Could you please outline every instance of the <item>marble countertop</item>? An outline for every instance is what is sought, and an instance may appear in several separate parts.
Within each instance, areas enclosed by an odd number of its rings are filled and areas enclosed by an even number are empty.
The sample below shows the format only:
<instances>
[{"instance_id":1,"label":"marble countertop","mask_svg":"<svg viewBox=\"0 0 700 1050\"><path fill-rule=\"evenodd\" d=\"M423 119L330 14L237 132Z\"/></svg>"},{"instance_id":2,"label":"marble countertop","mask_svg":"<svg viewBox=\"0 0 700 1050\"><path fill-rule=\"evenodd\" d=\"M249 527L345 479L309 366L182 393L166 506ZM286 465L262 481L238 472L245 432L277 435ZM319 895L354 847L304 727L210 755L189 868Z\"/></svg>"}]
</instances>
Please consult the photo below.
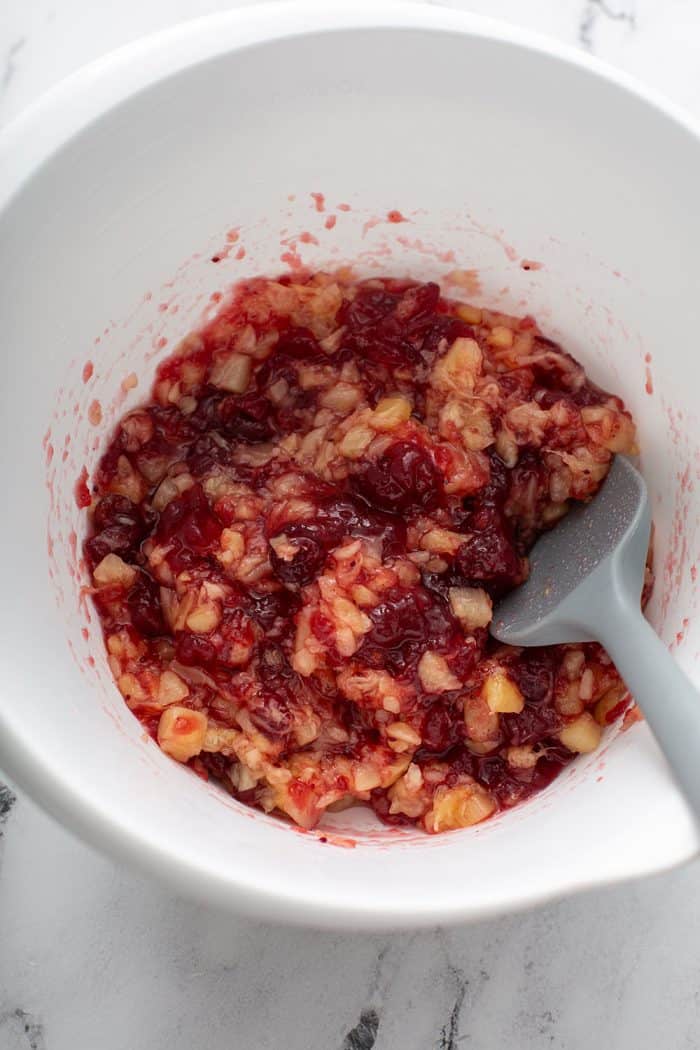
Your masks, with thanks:
<instances>
[{"instance_id":1,"label":"marble countertop","mask_svg":"<svg viewBox=\"0 0 700 1050\"><path fill-rule=\"evenodd\" d=\"M466 928L401 935L347 935L291 930L227 917L189 903L89 850L9 787L0 787L0 1050L299 1050L589 1050L594 1045L616 1050L694 1050L700 1044L700 864L649 880L577 897L525 914ZM692 0L467 0L461 6L520 23L581 47L629 71L700 116L700 4ZM123 0L109 5L81 0L6 0L0 7L0 123L11 119L44 90L78 66L145 33L232 5L226 0Z\"/></svg>"}]
</instances>

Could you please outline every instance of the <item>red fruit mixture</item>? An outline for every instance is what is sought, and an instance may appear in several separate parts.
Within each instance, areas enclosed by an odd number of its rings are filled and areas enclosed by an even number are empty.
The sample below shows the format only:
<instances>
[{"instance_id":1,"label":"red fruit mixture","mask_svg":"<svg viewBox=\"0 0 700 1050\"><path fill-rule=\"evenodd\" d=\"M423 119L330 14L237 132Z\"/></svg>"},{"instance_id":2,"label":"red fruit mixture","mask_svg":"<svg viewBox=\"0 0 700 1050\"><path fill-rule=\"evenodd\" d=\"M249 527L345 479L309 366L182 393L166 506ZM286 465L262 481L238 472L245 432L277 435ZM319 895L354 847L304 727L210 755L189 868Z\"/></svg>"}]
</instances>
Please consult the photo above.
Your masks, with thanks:
<instances>
[{"instance_id":1,"label":"red fruit mixture","mask_svg":"<svg viewBox=\"0 0 700 1050\"><path fill-rule=\"evenodd\" d=\"M177 353L158 367L152 401L122 418L92 480L90 537L84 544L113 673L126 702L166 752L204 777L212 776L241 801L313 828L325 811L360 802L372 807L383 820L438 832L474 824L542 789L576 753L595 749L604 725L624 709L625 689L606 654L595 644L524 650L500 645L488 636L493 601L528 577L527 551L538 535L599 489L615 453L634 449L634 425L621 400L593 386L572 356L540 333L535 323L442 298L438 284L382 279L355 282L347 275L318 274L246 281L212 323L186 338Z\"/></svg>"}]
</instances>

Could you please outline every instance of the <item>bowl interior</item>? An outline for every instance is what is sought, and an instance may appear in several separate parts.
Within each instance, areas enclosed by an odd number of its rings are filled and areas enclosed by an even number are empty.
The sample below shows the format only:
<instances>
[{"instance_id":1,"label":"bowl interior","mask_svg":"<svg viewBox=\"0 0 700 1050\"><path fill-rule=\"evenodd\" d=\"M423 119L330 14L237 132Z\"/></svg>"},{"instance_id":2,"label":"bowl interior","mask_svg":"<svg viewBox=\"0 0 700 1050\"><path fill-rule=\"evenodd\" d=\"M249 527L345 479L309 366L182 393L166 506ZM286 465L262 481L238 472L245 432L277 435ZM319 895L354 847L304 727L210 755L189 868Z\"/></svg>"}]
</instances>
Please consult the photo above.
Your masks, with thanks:
<instances>
[{"instance_id":1,"label":"bowl interior","mask_svg":"<svg viewBox=\"0 0 700 1050\"><path fill-rule=\"evenodd\" d=\"M97 620L81 588L87 582L79 551L86 523L75 501L75 486L94 466L114 419L148 395L156 363L213 310L234 280L299 265L436 278L464 299L535 315L547 334L563 341L597 380L623 395L639 423L643 468L653 496L657 582L649 616L690 676L700 685L698 601L700 434L696 403L700 364L692 344L700 322L696 290L700 143L679 124L623 87L559 57L487 35L453 13L430 16L431 23L300 34L236 48L235 18L192 28L200 50L225 51L180 69L113 105L62 145L27 179L0 216L0 298L5 329L2 463L11 485L2 525L7 598L0 613L4 690L0 758L8 772L89 837L156 869L193 892L288 917L313 916L317 921L428 922L442 916L483 914L571 888L666 866L692 854L697 844L690 818L644 725L610 737L602 752L577 761L543 795L481 827L436 838L381 828L357 809L336 816L322 832L305 834L239 805L169 761L143 735L111 682Z\"/></svg>"}]
</instances>

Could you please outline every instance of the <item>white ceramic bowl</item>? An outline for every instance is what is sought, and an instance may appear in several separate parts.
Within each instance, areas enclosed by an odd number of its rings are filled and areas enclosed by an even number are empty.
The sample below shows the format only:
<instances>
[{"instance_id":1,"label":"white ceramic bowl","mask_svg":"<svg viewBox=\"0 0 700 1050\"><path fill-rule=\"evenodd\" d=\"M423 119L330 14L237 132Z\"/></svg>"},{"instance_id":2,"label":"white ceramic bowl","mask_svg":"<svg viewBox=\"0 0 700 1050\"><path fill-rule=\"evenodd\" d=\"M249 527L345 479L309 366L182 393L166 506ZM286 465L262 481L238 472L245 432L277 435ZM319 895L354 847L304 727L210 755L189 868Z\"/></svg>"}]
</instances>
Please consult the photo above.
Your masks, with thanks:
<instances>
[{"instance_id":1,"label":"white ceramic bowl","mask_svg":"<svg viewBox=\"0 0 700 1050\"><path fill-rule=\"evenodd\" d=\"M415 926L491 915L568 892L666 868L692 856L698 847L693 823L645 726L609 738L602 753L579 759L540 797L482 826L433 838L382 829L354 811L337 816L324 841L239 805L168 760L142 733L111 682L95 617L81 596L80 541L86 525L73 496L82 467L92 468L115 415L146 396L156 361L214 305L211 297L242 275L279 271L295 251L312 266L356 260L363 271L439 276L457 266L478 271L479 299L506 308L532 310L550 335L561 337L598 379L624 395L640 424L644 469L653 494L658 579L650 617L689 674L700 683L696 572L699 554L698 279L700 139L667 105L594 62L512 29L439 7L312 8L295 5L249 9L201 20L132 45L71 77L5 131L0 146L0 291L4 355L1 461L6 494L2 520L2 561L0 765L19 785L84 838L205 901L290 921L353 927ZM399 209L410 222L386 223L388 210ZM324 212L310 193L324 194ZM94 427L96 401L104 422Z\"/></svg>"}]
</instances>

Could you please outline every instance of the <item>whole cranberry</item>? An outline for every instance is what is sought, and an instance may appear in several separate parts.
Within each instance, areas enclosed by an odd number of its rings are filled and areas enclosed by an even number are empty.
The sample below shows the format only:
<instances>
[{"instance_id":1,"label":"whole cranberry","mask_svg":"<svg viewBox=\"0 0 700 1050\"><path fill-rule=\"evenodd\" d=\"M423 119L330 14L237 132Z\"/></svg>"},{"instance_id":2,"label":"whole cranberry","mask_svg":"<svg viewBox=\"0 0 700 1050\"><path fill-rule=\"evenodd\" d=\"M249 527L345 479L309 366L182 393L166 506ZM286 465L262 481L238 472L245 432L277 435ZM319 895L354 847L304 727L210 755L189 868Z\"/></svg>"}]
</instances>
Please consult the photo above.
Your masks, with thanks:
<instances>
[{"instance_id":1,"label":"whole cranberry","mask_svg":"<svg viewBox=\"0 0 700 1050\"><path fill-rule=\"evenodd\" d=\"M526 705L520 713L501 716L501 726L503 734L508 744L516 746L535 743L551 735L560 723L559 715L552 707L545 705Z\"/></svg>"},{"instance_id":2,"label":"whole cranberry","mask_svg":"<svg viewBox=\"0 0 700 1050\"><path fill-rule=\"evenodd\" d=\"M494 596L498 596L521 582L523 578L523 564L515 548L504 519L499 516L491 521L484 529L468 534L458 552L455 561L456 568L466 580L481 584Z\"/></svg>"},{"instance_id":3,"label":"whole cranberry","mask_svg":"<svg viewBox=\"0 0 700 1050\"><path fill-rule=\"evenodd\" d=\"M426 449L414 442L400 441L389 447L386 452L353 479L354 488L371 504L381 510L397 514L421 510L429 511L441 505L444 501L443 477Z\"/></svg>"},{"instance_id":4,"label":"whole cranberry","mask_svg":"<svg viewBox=\"0 0 700 1050\"><path fill-rule=\"evenodd\" d=\"M179 497L171 501L162 512L155 532L156 542L165 543L174 541L179 548L200 555L208 554L217 543L221 534L222 528L212 511L201 485L196 484Z\"/></svg>"},{"instance_id":5,"label":"whole cranberry","mask_svg":"<svg viewBox=\"0 0 700 1050\"><path fill-rule=\"evenodd\" d=\"M249 594L250 614L266 632L272 630L277 619L286 619L292 626L292 617L301 604L298 596L286 589L282 589L261 594Z\"/></svg>"},{"instance_id":6,"label":"whole cranberry","mask_svg":"<svg viewBox=\"0 0 700 1050\"><path fill-rule=\"evenodd\" d=\"M86 541L84 549L87 557L93 567L97 564L109 553L116 553L120 555L135 554L146 532L146 527L139 507L124 496L109 494L100 500L95 510L94 519L95 534Z\"/></svg>"},{"instance_id":7,"label":"whole cranberry","mask_svg":"<svg viewBox=\"0 0 700 1050\"><path fill-rule=\"evenodd\" d=\"M552 654L546 649L525 649L511 667L511 674L528 704L542 704L552 702L554 687L554 674Z\"/></svg>"},{"instance_id":8,"label":"whole cranberry","mask_svg":"<svg viewBox=\"0 0 700 1050\"><path fill-rule=\"evenodd\" d=\"M408 363L419 362L423 329L432 317L439 298L439 287L434 284L424 284L393 291L386 289L362 289L352 303L345 304L339 312L338 321L345 327L344 346L356 355L361 364L368 362L392 368Z\"/></svg>"},{"instance_id":9,"label":"whole cranberry","mask_svg":"<svg viewBox=\"0 0 700 1050\"><path fill-rule=\"evenodd\" d=\"M384 557L397 556L405 551L406 539L406 524L399 516L374 509L362 500L351 496L343 496L323 502L319 507L319 517L323 525L324 540L328 548L339 544L345 536L359 536L378 537L382 540Z\"/></svg>"},{"instance_id":10,"label":"whole cranberry","mask_svg":"<svg viewBox=\"0 0 700 1050\"><path fill-rule=\"evenodd\" d=\"M435 754L443 754L462 739L463 721L457 712L441 701L437 701L430 706L424 716L421 735L422 739L422 750Z\"/></svg>"},{"instance_id":11,"label":"whole cranberry","mask_svg":"<svg viewBox=\"0 0 700 1050\"><path fill-rule=\"evenodd\" d=\"M389 593L369 614L372 624L358 653L358 658L372 666L385 667L391 674L402 675L414 668L422 653L429 649L445 650L453 643L458 635L458 629L447 604L440 596L421 587L409 589L397 589Z\"/></svg>"},{"instance_id":12,"label":"whole cranberry","mask_svg":"<svg viewBox=\"0 0 700 1050\"><path fill-rule=\"evenodd\" d=\"M227 438L250 444L268 441L274 435L273 416L273 405L265 398L256 394L248 394L243 396L230 395L223 399L219 407L220 429Z\"/></svg>"},{"instance_id":13,"label":"whole cranberry","mask_svg":"<svg viewBox=\"0 0 700 1050\"><path fill-rule=\"evenodd\" d=\"M214 646L206 637L186 632L176 632L175 637L175 652L177 660L185 666L197 666L208 667L213 665L216 661L216 651Z\"/></svg>"},{"instance_id":14,"label":"whole cranberry","mask_svg":"<svg viewBox=\"0 0 700 1050\"><path fill-rule=\"evenodd\" d=\"M313 581L322 569L326 558L326 548L312 526L297 525L288 527L285 534L297 550L289 561L279 556L271 544L269 548L270 563L275 577L289 587L296 588L304 586Z\"/></svg>"},{"instance_id":15,"label":"whole cranberry","mask_svg":"<svg viewBox=\"0 0 700 1050\"><path fill-rule=\"evenodd\" d=\"M143 636L157 636L165 633L165 627L160 600L160 589L158 584L146 571L141 571L129 593L126 602L134 628Z\"/></svg>"}]
</instances>

